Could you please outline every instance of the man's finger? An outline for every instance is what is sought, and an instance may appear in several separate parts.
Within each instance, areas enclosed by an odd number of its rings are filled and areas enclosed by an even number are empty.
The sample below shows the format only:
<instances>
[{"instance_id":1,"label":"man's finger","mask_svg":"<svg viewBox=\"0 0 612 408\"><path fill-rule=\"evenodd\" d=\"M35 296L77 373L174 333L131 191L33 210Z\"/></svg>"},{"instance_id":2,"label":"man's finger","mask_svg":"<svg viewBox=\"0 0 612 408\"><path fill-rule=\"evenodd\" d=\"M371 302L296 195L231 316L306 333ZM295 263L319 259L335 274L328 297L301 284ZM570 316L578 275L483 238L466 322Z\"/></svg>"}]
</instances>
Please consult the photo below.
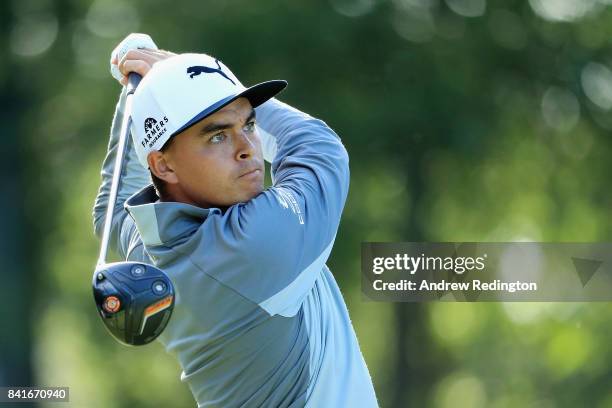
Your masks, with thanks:
<instances>
[{"instance_id":1,"label":"man's finger","mask_svg":"<svg viewBox=\"0 0 612 408\"><path fill-rule=\"evenodd\" d=\"M129 60L143 60L151 65L157 58L149 51L142 49L134 49L129 51L121 58L120 65L125 62Z\"/></svg>"},{"instance_id":2,"label":"man's finger","mask_svg":"<svg viewBox=\"0 0 612 408\"><path fill-rule=\"evenodd\" d=\"M143 76L151 69L154 64L160 61L176 54L166 51L161 51L146 49L134 49L127 52L118 63L119 70L124 77L131 72L136 72ZM124 83L120 80L122 84Z\"/></svg>"},{"instance_id":3,"label":"man's finger","mask_svg":"<svg viewBox=\"0 0 612 408\"><path fill-rule=\"evenodd\" d=\"M153 49L157 49L156 45L153 41L150 36L140 33L131 33L120 42L111 53L110 64L110 70L113 77L120 81L122 76L122 74L119 69L118 64L114 64L113 61L116 57L119 64L120 64L122 58L129 50L141 48Z\"/></svg>"},{"instance_id":4,"label":"man's finger","mask_svg":"<svg viewBox=\"0 0 612 408\"><path fill-rule=\"evenodd\" d=\"M142 60L128 60L119 64L119 68L122 74L125 76L129 75L130 72L135 72L141 75L141 76L145 76L151 68L150 64Z\"/></svg>"},{"instance_id":5,"label":"man's finger","mask_svg":"<svg viewBox=\"0 0 612 408\"><path fill-rule=\"evenodd\" d=\"M142 49L135 49L127 52L121 60L136 59L140 59L146 61L152 65L157 62L161 60L165 59L177 54L167 51L160 50Z\"/></svg>"}]
</instances>

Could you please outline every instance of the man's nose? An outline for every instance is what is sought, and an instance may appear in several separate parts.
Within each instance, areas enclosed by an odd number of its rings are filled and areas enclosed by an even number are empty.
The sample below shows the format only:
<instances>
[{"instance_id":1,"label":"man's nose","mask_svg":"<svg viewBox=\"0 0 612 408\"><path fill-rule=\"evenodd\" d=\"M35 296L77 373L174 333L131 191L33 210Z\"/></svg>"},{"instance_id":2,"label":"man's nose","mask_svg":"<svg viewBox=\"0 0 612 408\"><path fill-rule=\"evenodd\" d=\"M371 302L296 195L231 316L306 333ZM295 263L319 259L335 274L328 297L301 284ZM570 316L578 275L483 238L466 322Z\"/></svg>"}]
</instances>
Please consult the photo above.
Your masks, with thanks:
<instances>
[{"instance_id":1,"label":"man's nose","mask_svg":"<svg viewBox=\"0 0 612 408\"><path fill-rule=\"evenodd\" d=\"M251 136L242 131L237 134L235 139L237 148L236 153L236 159L241 160L247 159L254 155L255 149L255 144Z\"/></svg>"}]
</instances>

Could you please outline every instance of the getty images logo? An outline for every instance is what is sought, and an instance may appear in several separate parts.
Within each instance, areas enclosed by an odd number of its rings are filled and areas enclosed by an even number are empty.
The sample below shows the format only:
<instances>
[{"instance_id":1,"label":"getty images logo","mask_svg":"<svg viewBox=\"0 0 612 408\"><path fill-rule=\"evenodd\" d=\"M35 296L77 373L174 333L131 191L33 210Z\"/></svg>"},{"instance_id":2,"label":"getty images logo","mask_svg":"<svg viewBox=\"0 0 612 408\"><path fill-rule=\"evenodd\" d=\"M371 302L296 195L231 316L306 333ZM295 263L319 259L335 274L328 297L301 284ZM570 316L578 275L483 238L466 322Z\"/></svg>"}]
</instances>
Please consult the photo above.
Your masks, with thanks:
<instances>
[{"instance_id":1,"label":"getty images logo","mask_svg":"<svg viewBox=\"0 0 612 408\"><path fill-rule=\"evenodd\" d=\"M168 119L165 115L160 121L155 120L155 119L150 117L145 119L144 123L145 137L141 142L142 146L151 148L158 139L167 131L166 126Z\"/></svg>"}]
</instances>

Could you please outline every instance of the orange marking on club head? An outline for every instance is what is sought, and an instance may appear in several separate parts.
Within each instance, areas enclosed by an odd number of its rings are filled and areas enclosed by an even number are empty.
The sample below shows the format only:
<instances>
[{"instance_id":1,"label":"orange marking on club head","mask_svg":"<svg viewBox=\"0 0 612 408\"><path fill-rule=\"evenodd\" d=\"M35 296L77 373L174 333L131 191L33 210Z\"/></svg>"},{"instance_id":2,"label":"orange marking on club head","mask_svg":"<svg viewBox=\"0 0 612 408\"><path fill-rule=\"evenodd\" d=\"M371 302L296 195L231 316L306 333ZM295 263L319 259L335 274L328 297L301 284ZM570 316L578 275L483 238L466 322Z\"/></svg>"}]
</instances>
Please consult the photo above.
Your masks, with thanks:
<instances>
[{"instance_id":1,"label":"orange marking on club head","mask_svg":"<svg viewBox=\"0 0 612 408\"><path fill-rule=\"evenodd\" d=\"M149 306L145 309L145 311L144 315L148 317L158 312L167 308L172 304L173 296L174 295L170 295L165 298Z\"/></svg>"}]
</instances>

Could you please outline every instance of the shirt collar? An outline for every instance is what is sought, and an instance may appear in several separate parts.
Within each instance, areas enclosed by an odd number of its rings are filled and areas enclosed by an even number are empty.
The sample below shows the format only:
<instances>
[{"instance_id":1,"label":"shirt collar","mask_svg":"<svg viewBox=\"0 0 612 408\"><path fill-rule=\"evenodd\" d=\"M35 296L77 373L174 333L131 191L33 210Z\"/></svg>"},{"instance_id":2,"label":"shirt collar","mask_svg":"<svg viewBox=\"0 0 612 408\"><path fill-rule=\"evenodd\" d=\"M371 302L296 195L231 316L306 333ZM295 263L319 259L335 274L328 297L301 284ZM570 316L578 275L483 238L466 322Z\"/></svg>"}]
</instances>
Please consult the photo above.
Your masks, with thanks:
<instances>
[{"instance_id":1,"label":"shirt collar","mask_svg":"<svg viewBox=\"0 0 612 408\"><path fill-rule=\"evenodd\" d=\"M124 207L134 220L145 246L155 246L169 243L191 233L200 226L211 213L221 213L221 209L215 208L204 209L190 204L175 202L160 202L155 190L153 183L134 194L125 202Z\"/></svg>"}]
</instances>

